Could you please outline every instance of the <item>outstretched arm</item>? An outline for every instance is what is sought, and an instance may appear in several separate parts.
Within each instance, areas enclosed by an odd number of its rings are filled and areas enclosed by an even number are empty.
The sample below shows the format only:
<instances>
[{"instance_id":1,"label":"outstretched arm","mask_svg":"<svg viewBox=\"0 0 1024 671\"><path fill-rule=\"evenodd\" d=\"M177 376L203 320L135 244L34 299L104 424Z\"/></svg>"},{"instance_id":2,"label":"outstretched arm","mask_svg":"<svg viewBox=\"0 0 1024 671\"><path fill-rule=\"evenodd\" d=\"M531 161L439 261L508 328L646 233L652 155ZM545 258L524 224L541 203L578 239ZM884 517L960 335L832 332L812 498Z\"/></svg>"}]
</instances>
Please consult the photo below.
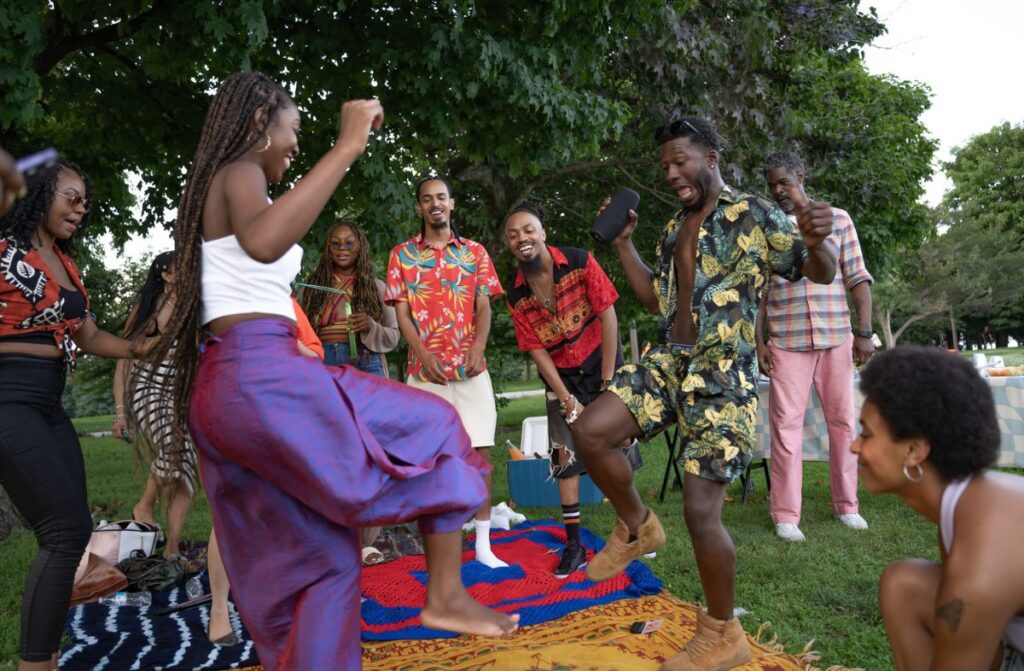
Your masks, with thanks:
<instances>
[{"instance_id":1,"label":"outstretched arm","mask_svg":"<svg viewBox=\"0 0 1024 671\"><path fill-rule=\"evenodd\" d=\"M632 241L631 236L637 224L638 216L635 211L630 210L628 223L621 233L611 243L619 258L620 263L631 286L642 306L651 314L659 315L659 305L651 280L651 270L641 258ZM599 215L611 201L607 198L598 210Z\"/></svg>"},{"instance_id":2,"label":"outstretched arm","mask_svg":"<svg viewBox=\"0 0 1024 671\"><path fill-rule=\"evenodd\" d=\"M92 318L88 318L83 321L82 325L73 336L76 345L86 353L106 358L127 359L135 358L139 353L135 351L131 341L120 338L98 328Z\"/></svg>"}]
</instances>

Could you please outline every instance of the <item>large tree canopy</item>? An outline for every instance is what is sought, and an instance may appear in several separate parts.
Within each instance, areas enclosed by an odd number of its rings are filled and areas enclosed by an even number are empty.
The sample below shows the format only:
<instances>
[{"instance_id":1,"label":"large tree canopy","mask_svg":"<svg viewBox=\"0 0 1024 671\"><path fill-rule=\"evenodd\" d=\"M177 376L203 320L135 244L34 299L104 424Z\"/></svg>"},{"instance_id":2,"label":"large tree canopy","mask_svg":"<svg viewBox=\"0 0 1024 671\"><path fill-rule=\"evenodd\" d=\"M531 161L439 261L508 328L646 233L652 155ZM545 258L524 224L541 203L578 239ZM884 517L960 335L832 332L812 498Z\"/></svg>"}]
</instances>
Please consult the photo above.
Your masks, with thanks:
<instances>
[{"instance_id":1,"label":"large tree canopy","mask_svg":"<svg viewBox=\"0 0 1024 671\"><path fill-rule=\"evenodd\" d=\"M414 228L410 190L417 174L435 170L451 177L460 198L459 224L497 252L496 222L522 197L539 198L565 220L564 237L578 244L598 199L618 185L631 184L645 193L643 213L652 237L675 200L662 186L650 131L673 114L694 113L712 117L730 143L726 151L727 179L746 188L762 189L759 163L770 149L788 145L805 153L820 193L854 213L869 256L882 264L895 242L919 237L928 219L917 201L933 148L918 120L928 101L921 87L866 73L859 50L884 30L873 15L859 13L857 0L714 0L699 3L651 0L526 3L441 0L381 4L313 1L112 0L101 5L64 1L0 0L0 27L9 38L0 48L1 142L17 153L52 144L85 165L95 180L101 214L97 223L120 239L162 223L177 202L210 95L224 76L239 69L257 68L289 85L304 112L303 151L295 171L299 175L333 142L339 105L345 98L376 95L384 101L389 123L336 196L333 206L363 218L379 248L395 243ZM145 185L141 219L132 217L130 179Z\"/></svg>"}]
</instances>

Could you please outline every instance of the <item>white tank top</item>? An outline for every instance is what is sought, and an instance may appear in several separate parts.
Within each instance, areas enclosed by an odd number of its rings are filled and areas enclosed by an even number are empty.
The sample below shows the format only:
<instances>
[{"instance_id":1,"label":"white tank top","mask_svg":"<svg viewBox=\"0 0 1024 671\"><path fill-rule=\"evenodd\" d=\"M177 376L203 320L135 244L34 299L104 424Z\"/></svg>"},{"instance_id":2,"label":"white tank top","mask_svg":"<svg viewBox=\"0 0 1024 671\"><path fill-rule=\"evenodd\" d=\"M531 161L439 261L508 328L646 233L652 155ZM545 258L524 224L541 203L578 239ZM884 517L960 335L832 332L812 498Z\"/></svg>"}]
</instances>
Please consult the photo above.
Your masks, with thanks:
<instances>
[{"instance_id":1,"label":"white tank top","mask_svg":"<svg viewBox=\"0 0 1024 671\"><path fill-rule=\"evenodd\" d=\"M201 259L201 279L202 321L204 325L220 317L248 313L262 313L282 316L294 321L295 313L291 298L291 282L301 269L302 249L297 243L275 262L263 263L252 258L242 249L234 234L214 240L202 242Z\"/></svg>"},{"instance_id":2,"label":"white tank top","mask_svg":"<svg viewBox=\"0 0 1024 671\"><path fill-rule=\"evenodd\" d=\"M971 476L964 479L953 481L944 489L940 504L940 533L947 556L951 551L954 537L954 527L955 509L962 494L971 481ZM1009 646L1019 651L1024 651L1024 616L1018 616L1011 619L1004 634L1004 639Z\"/></svg>"}]
</instances>

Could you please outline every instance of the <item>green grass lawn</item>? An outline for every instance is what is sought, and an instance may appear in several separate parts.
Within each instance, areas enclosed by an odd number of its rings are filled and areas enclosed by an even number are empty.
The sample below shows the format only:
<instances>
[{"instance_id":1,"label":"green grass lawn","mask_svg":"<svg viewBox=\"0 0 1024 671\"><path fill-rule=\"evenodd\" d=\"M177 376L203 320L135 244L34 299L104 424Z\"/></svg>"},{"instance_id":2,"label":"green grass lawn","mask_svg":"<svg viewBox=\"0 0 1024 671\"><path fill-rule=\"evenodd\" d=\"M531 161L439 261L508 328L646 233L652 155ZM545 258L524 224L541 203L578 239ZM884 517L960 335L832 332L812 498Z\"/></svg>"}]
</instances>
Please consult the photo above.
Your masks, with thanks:
<instances>
[{"instance_id":1,"label":"green grass lawn","mask_svg":"<svg viewBox=\"0 0 1024 671\"><path fill-rule=\"evenodd\" d=\"M738 550L737 605L751 612L741 619L747 631L753 633L763 621L771 621L774 632L789 652L798 653L811 638L822 657L820 668L838 665L876 670L893 669L877 604L876 586L881 570L888 562L911 555L937 559L936 530L893 496L877 497L861 492L862 512L872 527L866 532L850 532L833 519L829 509L827 464L807 463L804 472L804 517L801 527L809 539L803 544L788 544L776 539L770 522L763 474L755 470L755 491L746 504L741 503L739 482L729 489L736 500L725 505L724 519ZM681 598L699 602L702 593L681 511L681 493L671 491L662 505L656 501L665 465L665 442L659 437L643 448L646 465L637 475L640 494L663 519L669 542L649 564L668 589ZM130 446L111 438L83 438L91 505L96 519L126 519L145 482L145 471L134 465ZM35 541L28 532L18 531L0 544L0 665L15 663L22 582L35 551ZM495 502L508 499L505 439L519 443L519 427L524 417L543 414L543 400L540 396L514 400L499 412L501 428L493 451ZM204 496L200 493L190 515L184 537L203 540L210 531L210 512ZM583 508L583 523L606 538L615 521L611 507L607 503ZM75 420L80 429L101 430L109 428L110 417ZM558 518L558 509L519 508L531 519Z\"/></svg>"}]
</instances>

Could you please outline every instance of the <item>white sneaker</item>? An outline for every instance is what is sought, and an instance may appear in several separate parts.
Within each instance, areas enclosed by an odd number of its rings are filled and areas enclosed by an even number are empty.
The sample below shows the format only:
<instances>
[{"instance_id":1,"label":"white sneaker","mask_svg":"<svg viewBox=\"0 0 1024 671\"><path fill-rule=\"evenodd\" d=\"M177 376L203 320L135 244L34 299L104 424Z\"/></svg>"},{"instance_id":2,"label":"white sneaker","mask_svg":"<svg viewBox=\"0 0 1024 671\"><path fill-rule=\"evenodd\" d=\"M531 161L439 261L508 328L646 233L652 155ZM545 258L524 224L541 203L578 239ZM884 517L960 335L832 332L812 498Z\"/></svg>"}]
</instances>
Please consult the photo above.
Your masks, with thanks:
<instances>
[{"instance_id":1,"label":"white sneaker","mask_svg":"<svg viewBox=\"0 0 1024 671\"><path fill-rule=\"evenodd\" d=\"M777 536L783 540L793 542L801 542L806 540L804 535L796 524L786 523L777 523L775 526Z\"/></svg>"},{"instance_id":2,"label":"white sneaker","mask_svg":"<svg viewBox=\"0 0 1024 671\"><path fill-rule=\"evenodd\" d=\"M492 519L495 515L507 518L511 524L516 525L524 523L527 519L525 515L516 512L508 506L505 502L502 502L497 505L492 507Z\"/></svg>"},{"instance_id":3,"label":"white sneaker","mask_svg":"<svg viewBox=\"0 0 1024 671\"><path fill-rule=\"evenodd\" d=\"M510 530L510 521L507 517L501 516L496 516L492 514L491 521L491 526L493 529Z\"/></svg>"},{"instance_id":4,"label":"white sneaker","mask_svg":"<svg viewBox=\"0 0 1024 671\"><path fill-rule=\"evenodd\" d=\"M868 527L868 523L860 514L854 513L852 514L843 514L838 516L839 521L848 528L854 530L866 530Z\"/></svg>"}]
</instances>

